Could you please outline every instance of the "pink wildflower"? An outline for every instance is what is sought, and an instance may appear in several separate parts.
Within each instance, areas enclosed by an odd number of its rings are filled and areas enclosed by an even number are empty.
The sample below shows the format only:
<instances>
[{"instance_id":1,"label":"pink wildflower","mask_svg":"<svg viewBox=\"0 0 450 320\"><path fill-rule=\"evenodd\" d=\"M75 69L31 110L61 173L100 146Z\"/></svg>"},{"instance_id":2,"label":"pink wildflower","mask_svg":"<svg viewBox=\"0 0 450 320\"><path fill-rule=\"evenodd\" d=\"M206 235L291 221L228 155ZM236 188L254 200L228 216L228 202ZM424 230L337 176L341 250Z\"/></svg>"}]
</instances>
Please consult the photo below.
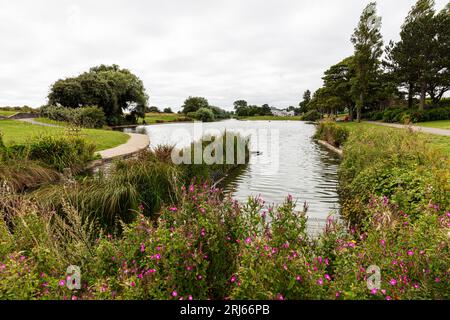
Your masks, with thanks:
<instances>
[{"instance_id":1,"label":"pink wildflower","mask_svg":"<svg viewBox=\"0 0 450 320\"><path fill-rule=\"evenodd\" d=\"M173 296L171 297L177 297L178 295L177 291L175 290L174 290L171 295Z\"/></svg>"},{"instance_id":2,"label":"pink wildflower","mask_svg":"<svg viewBox=\"0 0 450 320\"><path fill-rule=\"evenodd\" d=\"M394 279L392 279L388 282L393 286L395 286L397 283L398 282Z\"/></svg>"}]
</instances>

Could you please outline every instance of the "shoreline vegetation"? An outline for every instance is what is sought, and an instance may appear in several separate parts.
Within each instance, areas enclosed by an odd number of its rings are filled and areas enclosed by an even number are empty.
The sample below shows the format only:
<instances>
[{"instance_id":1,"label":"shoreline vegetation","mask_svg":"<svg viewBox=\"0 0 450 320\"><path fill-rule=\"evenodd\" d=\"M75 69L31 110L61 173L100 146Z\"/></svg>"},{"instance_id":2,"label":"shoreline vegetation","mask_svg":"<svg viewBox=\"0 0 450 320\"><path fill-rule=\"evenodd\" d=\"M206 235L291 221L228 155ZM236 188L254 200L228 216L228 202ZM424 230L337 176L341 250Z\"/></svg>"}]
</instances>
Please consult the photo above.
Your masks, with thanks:
<instances>
[{"instance_id":1,"label":"shoreline vegetation","mask_svg":"<svg viewBox=\"0 0 450 320\"><path fill-rule=\"evenodd\" d=\"M203 97L188 96L177 115L168 107L162 111L150 105L144 84L137 75L116 65L98 65L76 76L57 80L50 87L47 104L37 111L26 106L0 108L0 299L51 300L133 300L137 299L174 300L286 300L450 300L450 137L421 133L362 122L368 120L449 128L450 99L445 97L450 79L448 68L450 5L436 12L434 0L417 0L402 25L399 38L385 47L376 2L370 2L363 11L351 37L355 52L323 72L323 86L314 92L306 90L300 103L281 110L267 104L259 106L240 99L233 103L234 112L212 105ZM300 209L291 194L278 206L268 206L262 195L240 202L216 186L225 177L240 173L250 162L250 140L242 136L233 137L234 164L209 164L206 159L217 157L221 150L198 140L180 151L164 144L141 152L135 158L113 161L108 169L85 173L86 165L96 158L96 152L122 144L130 138L125 133L114 131L110 127L189 121L213 122L232 118L247 121L302 120L317 124L314 139L324 141L344 152L338 170L339 218L329 216L321 233L312 236L307 227L308 203ZM194 148L209 152L198 164L172 163L174 151L192 161ZM38 125L3 118L18 111L39 113ZM81 272L79 280L67 274L68 266L77 266ZM244 161L237 165L238 142L244 146ZM74 281L80 287L71 290Z\"/></svg>"},{"instance_id":2,"label":"shoreline vegetation","mask_svg":"<svg viewBox=\"0 0 450 320\"><path fill-rule=\"evenodd\" d=\"M360 126L358 130L344 129L334 123L326 123L318 133L344 148L344 157L339 170L340 182L339 190L343 203L342 222L329 217L323 232L312 239L306 228L307 208L300 212L294 209L295 201L290 195L282 206L267 208L261 196L239 204L212 184L211 178L230 169L200 165L174 166L169 159L173 147L160 145L156 150L143 152L138 158L114 162L110 174L48 183L44 182L25 193L7 182L13 177L20 182L24 173L5 175L2 170L11 170L11 163L3 158L0 175L6 184L1 187L0 221L0 298L7 299L325 299L448 299L450 290L448 231L450 224L449 162L418 134L398 129L389 131ZM79 265L82 272L82 289L74 292L65 286L67 265ZM366 269L375 261L382 271L381 289L367 290ZM50 159L15 159L32 163L35 169L57 172L61 167L49 168Z\"/></svg>"}]
</instances>

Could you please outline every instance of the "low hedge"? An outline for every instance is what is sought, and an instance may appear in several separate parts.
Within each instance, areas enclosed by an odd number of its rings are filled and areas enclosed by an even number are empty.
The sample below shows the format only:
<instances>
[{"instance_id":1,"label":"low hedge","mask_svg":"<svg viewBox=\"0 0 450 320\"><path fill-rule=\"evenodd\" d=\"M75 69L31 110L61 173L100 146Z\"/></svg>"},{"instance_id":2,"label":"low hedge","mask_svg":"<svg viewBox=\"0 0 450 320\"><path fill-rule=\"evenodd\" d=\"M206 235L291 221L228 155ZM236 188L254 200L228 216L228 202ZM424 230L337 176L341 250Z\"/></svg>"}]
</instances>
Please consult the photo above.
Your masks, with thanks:
<instances>
[{"instance_id":1,"label":"low hedge","mask_svg":"<svg viewBox=\"0 0 450 320\"><path fill-rule=\"evenodd\" d=\"M48 118L52 120L67 122L73 125L88 128L99 128L103 127L106 123L106 118L104 113L102 109L98 107L94 106L90 107L70 108L59 106L43 106L40 111L41 116Z\"/></svg>"},{"instance_id":2,"label":"low hedge","mask_svg":"<svg viewBox=\"0 0 450 320\"><path fill-rule=\"evenodd\" d=\"M403 107L395 108L390 108L386 110L382 111L377 111L367 114L366 119L374 121L381 121L389 123L405 123L414 122L412 123L422 122L444 120L450 119L450 106L445 107L436 107L423 110L402 108Z\"/></svg>"}]
</instances>

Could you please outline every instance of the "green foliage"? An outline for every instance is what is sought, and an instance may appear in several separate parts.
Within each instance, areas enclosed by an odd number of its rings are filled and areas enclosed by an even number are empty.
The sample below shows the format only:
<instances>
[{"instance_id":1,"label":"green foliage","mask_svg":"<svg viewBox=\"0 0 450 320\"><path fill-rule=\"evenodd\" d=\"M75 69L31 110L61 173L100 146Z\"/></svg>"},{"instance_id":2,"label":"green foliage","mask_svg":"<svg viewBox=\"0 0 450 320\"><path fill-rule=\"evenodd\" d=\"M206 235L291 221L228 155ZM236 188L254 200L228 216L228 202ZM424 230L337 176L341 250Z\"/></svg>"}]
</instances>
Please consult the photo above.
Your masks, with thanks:
<instances>
[{"instance_id":1,"label":"green foliage","mask_svg":"<svg viewBox=\"0 0 450 320\"><path fill-rule=\"evenodd\" d=\"M249 138L236 133L226 132L219 136L205 136L199 141L194 141L189 147L176 151L181 155L188 154L187 159L190 159L190 163L184 163L180 166L182 170L184 181L188 182L197 179L204 181L217 181L232 170L248 164L250 157L250 142ZM196 163L196 150L201 150L201 163ZM233 152L232 156L227 154L228 150L227 145L232 143L232 148L228 149ZM207 163L205 157L211 158L214 163ZM228 164L227 157L231 158L232 162ZM231 143L228 139L232 139Z\"/></svg>"},{"instance_id":2,"label":"green foliage","mask_svg":"<svg viewBox=\"0 0 450 320\"><path fill-rule=\"evenodd\" d=\"M40 161L46 165L59 171L61 171L66 168L69 168L75 171L83 169L87 162L93 159L95 149L95 145L87 142L83 138L75 137L65 137L45 136L34 140L28 145L26 147L28 155L28 159Z\"/></svg>"},{"instance_id":3,"label":"green foliage","mask_svg":"<svg viewBox=\"0 0 450 320\"><path fill-rule=\"evenodd\" d=\"M187 114L193 112L197 112L199 109L204 108L208 108L209 106L208 100L202 97L188 97L190 98L186 99L182 107L182 113Z\"/></svg>"},{"instance_id":4,"label":"green foliage","mask_svg":"<svg viewBox=\"0 0 450 320\"><path fill-rule=\"evenodd\" d=\"M83 169L87 162L94 159L95 145L86 141L85 139L79 137L53 136L42 136L32 140L26 144L19 144L6 147L0 148L0 161L7 161L10 163L21 160L26 160L35 161L46 167L57 170L61 172L67 168L75 172ZM28 163L24 162L21 165Z\"/></svg>"},{"instance_id":5,"label":"green foliage","mask_svg":"<svg viewBox=\"0 0 450 320\"><path fill-rule=\"evenodd\" d=\"M325 141L338 148L342 146L347 140L349 135L349 131L346 127L338 126L335 122L327 121L321 121L317 127L316 132L314 138Z\"/></svg>"},{"instance_id":6,"label":"green foliage","mask_svg":"<svg viewBox=\"0 0 450 320\"><path fill-rule=\"evenodd\" d=\"M192 112L188 113L188 116L197 120L199 120L203 122L211 122L215 120L215 118L214 114L212 110L208 108L201 108L196 111L197 112Z\"/></svg>"},{"instance_id":7,"label":"green foliage","mask_svg":"<svg viewBox=\"0 0 450 320\"><path fill-rule=\"evenodd\" d=\"M60 106L43 106L40 110L40 114L45 117L51 120L67 122L73 125L88 128L102 128L106 123L106 119L103 110L97 107L82 107L74 109L72 108L67 108Z\"/></svg>"},{"instance_id":8,"label":"green foliage","mask_svg":"<svg viewBox=\"0 0 450 320\"><path fill-rule=\"evenodd\" d=\"M50 106L59 104L65 107L73 108L77 108L81 106L98 106L103 110L106 116L108 124L112 125L119 124L124 121L123 114L124 109L130 111L129 121L136 121L135 117L144 117L148 99L143 83L139 78L126 69L121 69L116 65L108 66L102 65L94 68L74 78L69 78L55 82L52 86L48 97Z\"/></svg>"},{"instance_id":9,"label":"green foliage","mask_svg":"<svg viewBox=\"0 0 450 320\"><path fill-rule=\"evenodd\" d=\"M309 111L304 115L303 115L301 119L304 121L317 121L321 119L322 117L322 115L316 110L314 109Z\"/></svg>"},{"instance_id":10,"label":"green foliage","mask_svg":"<svg viewBox=\"0 0 450 320\"><path fill-rule=\"evenodd\" d=\"M368 119L376 121L381 121L391 123L400 122L398 123L403 123L414 122L412 123L422 122L444 120L450 119L450 107L432 108L427 109L423 110L415 109L409 109L402 107L394 107L382 111L378 111L370 113L367 116Z\"/></svg>"},{"instance_id":11,"label":"green foliage","mask_svg":"<svg viewBox=\"0 0 450 320\"><path fill-rule=\"evenodd\" d=\"M173 165L158 161L153 153L145 152L138 159L127 161L118 161L107 175L100 175L91 179L86 179L75 184L54 185L39 189L30 195L33 198L37 199L48 208L54 208L61 211L65 202L78 210L85 217L94 217L105 229L114 230L120 227L119 221L131 222L140 208L146 216L154 216L164 203L171 203L177 200L177 187L179 180L179 171Z\"/></svg>"},{"instance_id":12,"label":"green foliage","mask_svg":"<svg viewBox=\"0 0 450 320\"><path fill-rule=\"evenodd\" d=\"M430 202L437 204L448 210L450 206L450 171L448 158L428 146L419 134L403 130L386 132L378 130L369 129L352 133L344 148L344 157L339 170L339 190L342 206L342 215L354 225L360 225L367 217L364 208L369 202L372 195L388 197L401 208L413 216L418 216Z\"/></svg>"},{"instance_id":13,"label":"green foliage","mask_svg":"<svg viewBox=\"0 0 450 320\"><path fill-rule=\"evenodd\" d=\"M383 40L380 32L381 26L381 17L377 16L376 7L376 2L370 2L362 12L358 26L355 30L351 38L353 44L355 49L354 58L354 64L356 72L353 82L353 91L357 99L356 108L357 106L357 120L361 121L361 113L366 103L366 96L369 95L369 89L370 83L376 79L380 62L379 59L382 54L382 50Z\"/></svg>"},{"instance_id":14,"label":"green foliage","mask_svg":"<svg viewBox=\"0 0 450 320\"><path fill-rule=\"evenodd\" d=\"M448 269L449 262L448 227L450 215L436 205L427 206L415 220L386 199L373 198L366 209L371 219L365 221L365 232L346 228L344 224L329 217L323 233L315 237L308 234L306 212L298 212L291 196L279 208L265 207L263 199L254 197L242 205L205 184L182 188L179 202L163 207L157 221L147 218L138 210L131 223L126 225L121 236L106 235L94 229L95 221L86 219L70 205L64 204L61 217L25 199L17 198L0 211L0 299L205 299L448 299L450 291ZM66 269L68 264L77 264L81 270L82 289L74 292L66 288ZM374 263L382 269L380 290L368 290L365 270Z\"/></svg>"},{"instance_id":15,"label":"green foliage","mask_svg":"<svg viewBox=\"0 0 450 320\"><path fill-rule=\"evenodd\" d=\"M261 106L251 105L247 105L247 102L243 100L240 100L235 102L235 112L238 117L243 117L264 116L271 116L272 114L271 108L270 108L268 104L265 104Z\"/></svg>"}]
</instances>

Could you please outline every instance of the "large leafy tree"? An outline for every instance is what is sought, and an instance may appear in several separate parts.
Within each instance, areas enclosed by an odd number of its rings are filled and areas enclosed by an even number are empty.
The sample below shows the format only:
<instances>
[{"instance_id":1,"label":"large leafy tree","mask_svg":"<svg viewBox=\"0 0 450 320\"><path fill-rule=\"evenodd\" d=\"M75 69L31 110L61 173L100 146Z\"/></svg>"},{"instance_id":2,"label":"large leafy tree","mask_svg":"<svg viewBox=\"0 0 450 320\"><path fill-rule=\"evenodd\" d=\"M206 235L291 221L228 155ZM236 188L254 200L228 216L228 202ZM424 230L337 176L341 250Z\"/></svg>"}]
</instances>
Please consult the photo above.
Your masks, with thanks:
<instances>
[{"instance_id":1,"label":"large leafy tree","mask_svg":"<svg viewBox=\"0 0 450 320\"><path fill-rule=\"evenodd\" d=\"M400 86L406 87L408 91L409 100L409 105L411 108L413 98L418 92L420 96L419 108L423 110L425 105L426 95L428 93L434 103L438 102L450 87L450 59L449 55L450 49L450 4L437 14L434 8L435 4L433 0L419 0L411 9L402 26L400 34L401 40L396 43L391 42L386 51L388 60L384 63L390 68L394 78Z\"/></svg>"},{"instance_id":2,"label":"large leafy tree","mask_svg":"<svg viewBox=\"0 0 450 320\"><path fill-rule=\"evenodd\" d=\"M202 108L207 108L209 107L209 103L207 99L202 97L191 97L190 95L190 97L186 99L182 107L182 113L186 114L191 112L195 112Z\"/></svg>"},{"instance_id":3,"label":"large leafy tree","mask_svg":"<svg viewBox=\"0 0 450 320\"><path fill-rule=\"evenodd\" d=\"M355 57L351 56L332 66L326 71L325 71L323 79L324 81L324 86L327 90L329 96L335 96L334 102L338 101L342 108L348 108L350 117L352 120L354 116L355 105L355 101L352 93L352 79L354 79L356 75L354 64L354 58Z\"/></svg>"},{"instance_id":4,"label":"large leafy tree","mask_svg":"<svg viewBox=\"0 0 450 320\"><path fill-rule=\"evenodd\" d=\"M380 32L381 24L381 17L377 16L376 6L376 2L371 2L362 12L359 23L352 36L351 39L355 49L354 58L354 62L356 73L353 83L353 91L357 98L357 120L360 121L363 107L364 109L367 96L370 94L369 89L371 82L373 82L379 72L380 59L382 52L383 40Z\"/></svg>"},{"instance_id":5,"label":"large leafy tree","mask_svg":"<svg viewBox=\"0 0 450 320\"><path fill-rule=\"evenodd\" d=\"M143 117L148 102L148 98L142 81L135 75L126 69L122 69L116 65L108 66L102 65L93 68L75 78L60 79L53 84L48 95L48 104L59 104L66 107L75 108L86 106L97 106L103 109L107 118L109 124L114 124L119 123L124 111L129 111L132 117Z\"/></svg>"}]
</instances>

